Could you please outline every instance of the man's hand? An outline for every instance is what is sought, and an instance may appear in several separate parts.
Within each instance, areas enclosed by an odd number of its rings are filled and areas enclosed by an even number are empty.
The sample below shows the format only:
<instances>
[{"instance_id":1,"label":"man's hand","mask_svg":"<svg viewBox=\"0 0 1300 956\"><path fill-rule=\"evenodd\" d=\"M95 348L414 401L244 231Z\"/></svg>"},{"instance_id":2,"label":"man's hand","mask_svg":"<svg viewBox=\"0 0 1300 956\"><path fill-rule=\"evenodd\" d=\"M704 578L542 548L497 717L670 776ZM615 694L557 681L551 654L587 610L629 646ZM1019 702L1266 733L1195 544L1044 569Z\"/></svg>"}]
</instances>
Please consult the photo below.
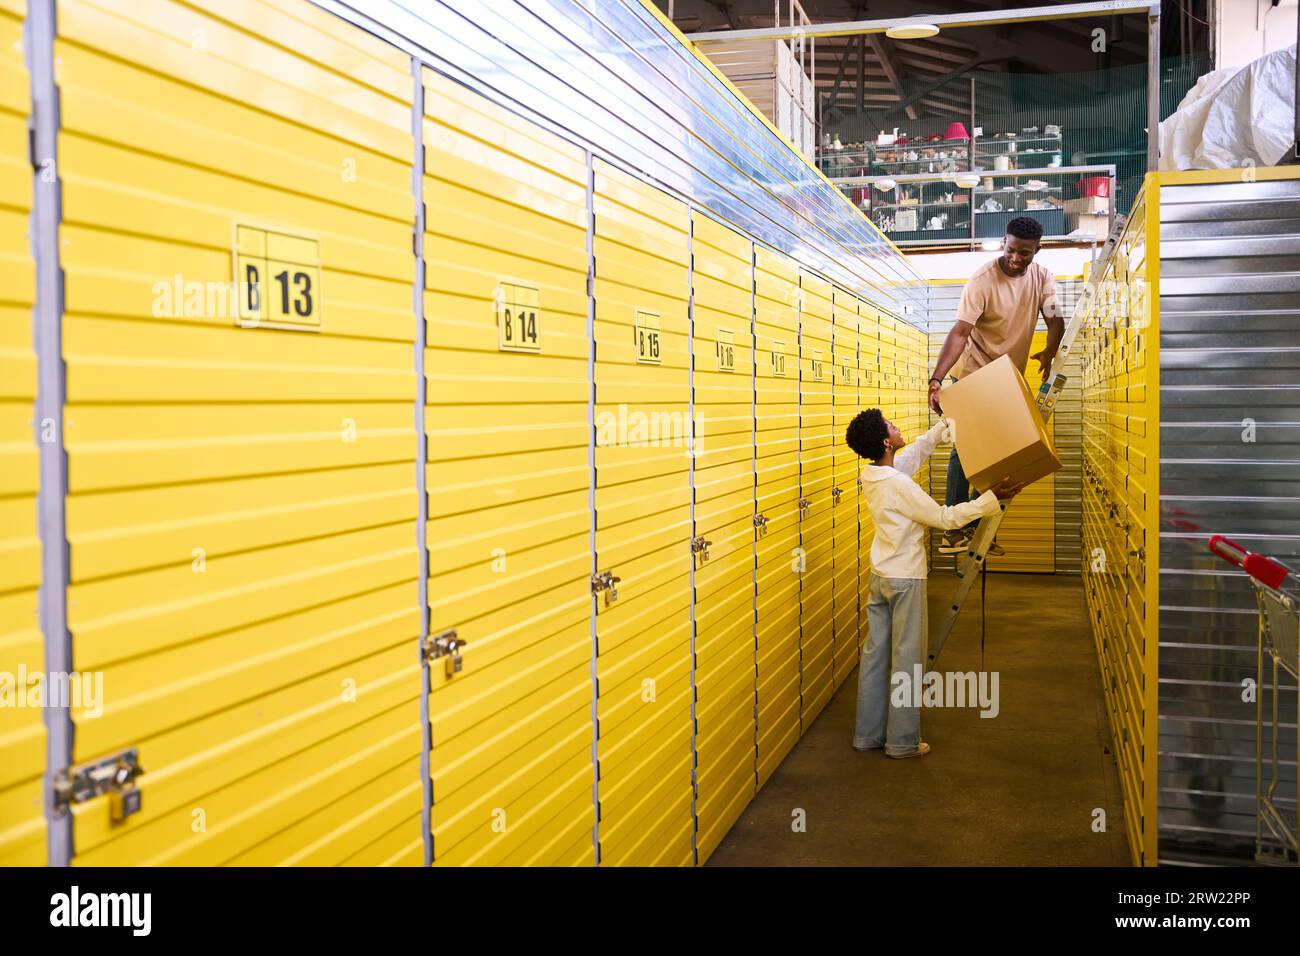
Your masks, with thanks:
<instances>
[{"instance_id":1,"label":"man's hand","mask_svg":"<svg viewBox=\"0 0 1300 956\"><path fill-rule=\"evenodd\" d=\"M937 381L931 380L929 384L928 397L928 402L929 406L936 414L941 415L943 414L939 399L941 388L941 383Z\"/></svg>"},{"instance_id":2,"label":"man's hand","mask_svg":"<svg viewBox=\"0 0 1300 956\"><path fill-rule=\"evenodd\" d=\"M1025 483L1013 481L1009 476L1006 476L990 488L990 489L999 500L1007 500L1013 497L1023 489Z\"/></svg>"},{"instance_id":3,"label":"man's hand","mask_svg":"<svg viewBox=\"0 0 1300 956\"><path fill-rule=\"evenodd\" d=\"M1041 380L1045 382L1047 380L1052 362L1055 356L1055 351L1049 352L1045 349L1030 356L1030 360L1037 360L1040 365Z\"/></svg>"}]
</instances>

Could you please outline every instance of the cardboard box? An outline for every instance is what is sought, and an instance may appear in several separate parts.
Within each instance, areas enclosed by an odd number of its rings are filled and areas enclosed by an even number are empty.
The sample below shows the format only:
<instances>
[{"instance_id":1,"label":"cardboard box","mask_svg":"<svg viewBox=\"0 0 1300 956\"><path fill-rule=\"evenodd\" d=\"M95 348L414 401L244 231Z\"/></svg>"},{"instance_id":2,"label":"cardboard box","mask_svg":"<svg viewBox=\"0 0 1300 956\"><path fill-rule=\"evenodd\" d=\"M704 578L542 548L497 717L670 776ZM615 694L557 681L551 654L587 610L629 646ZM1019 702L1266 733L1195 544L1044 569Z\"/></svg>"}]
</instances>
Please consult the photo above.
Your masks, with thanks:
<instances>
[{"instance_id":1,"label":"cardboard box","mask_svg":"<svg viewBox=\"0 0 1300 956\"><path fill-rule=\"evenodd\" d=\"M1092 236L1100 241L1104 241L1109 235L1110 222L1108 216L1102 215L1079 214L1067 218L1067 229L1072 233L1079 230L1087 230Z\"/></svg>"},{"instance_id":2,"label":"cardboard box","mask_svg":"<svg viewBox=\"0 0 1300 956\"><path fill-rule=\"evenodd\" d=\"M941 390L940 401L944 414L951 422L954 440L965 474L972 485L983 493L1005 475L1028 484L1060 469L1061 465L1028 386L1010 359L1005 355Z\"/></svg>"},{"instance_id":3,"label":"cardboard box","mask_svg":"<svg viewBox=\"0 0 1300 956\"><path fill-rule=\"evenodd\" d=\"M1064 205L1065 210L1067 214L1081 214L1085 215L1100 214L1109 215L1111 201L1109 197L1091 196L1067 200Z\"/></svg>"}]
</instances>

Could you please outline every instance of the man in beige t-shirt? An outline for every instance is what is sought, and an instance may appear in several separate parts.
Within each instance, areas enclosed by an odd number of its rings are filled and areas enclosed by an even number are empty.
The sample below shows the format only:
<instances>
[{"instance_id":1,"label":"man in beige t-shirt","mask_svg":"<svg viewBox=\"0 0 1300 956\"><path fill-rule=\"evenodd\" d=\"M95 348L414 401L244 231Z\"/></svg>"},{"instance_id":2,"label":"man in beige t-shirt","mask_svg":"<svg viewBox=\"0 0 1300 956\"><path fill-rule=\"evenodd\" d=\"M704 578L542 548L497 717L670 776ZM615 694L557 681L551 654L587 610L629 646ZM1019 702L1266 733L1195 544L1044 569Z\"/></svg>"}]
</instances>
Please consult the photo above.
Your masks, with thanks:
<instances>
[{"instance_id":1,"label":"man in beige t-shirt","mask_svg":"<svg viewBox=\"0 0 1300 956\"><path fill-rule=\"evenodd\" d=\"M1045 381L1065 328L1058 304L1056 285L1050 271L1032 261L1040 246L1042 227L1034 218L1020 216L1009 221L1001 255L975 272L962 291L953 328L948 333L929 383L929 406L938 414L943 414L938 400L943 379L950 371L955 380L1006 354L1018 369L1023 369L1031 357L1039 362L1041 376ZM946 495L948 507L969 500L971 492L955 448L950 453ZM943 553L959 553L966 550L974 525L947 533L939 550ZM1048 327L1046 348L1030 357L1029 351L1040 313ZM995 542L988 552L993 555L1005 553Z\"/></svg>"}]
</instances>

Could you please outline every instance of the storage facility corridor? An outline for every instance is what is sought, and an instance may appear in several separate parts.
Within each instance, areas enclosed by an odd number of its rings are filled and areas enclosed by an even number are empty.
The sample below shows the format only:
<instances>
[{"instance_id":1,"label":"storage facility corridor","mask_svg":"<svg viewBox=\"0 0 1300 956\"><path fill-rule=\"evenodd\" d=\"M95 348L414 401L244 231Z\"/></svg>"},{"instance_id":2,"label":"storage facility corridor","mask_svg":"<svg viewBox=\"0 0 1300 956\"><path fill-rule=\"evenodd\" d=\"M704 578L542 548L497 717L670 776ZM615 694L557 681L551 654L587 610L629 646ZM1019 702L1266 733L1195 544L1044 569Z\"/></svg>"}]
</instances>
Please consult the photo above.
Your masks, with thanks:
<instances>
[{"instance_id":1,"label":"storage facility corridor","mask_svg":"<svg viewBox=\"0 0 1300 956\"><path fill-rule=\"evenodd\" d=\"M1296 682L1259 625L1269 599L1300 621L1300 605L1258 578L1300 557L1300 349L1300 164L1157 169L1162 86L1196 84L1186 57L1142 98L1129 87L1067 115L1129 126L1120 161L1082 135L1074 161L1053 113L946 114L932 78L868 79L865 53L899 24L823 28L857 43L860 109L839 118L871 142L866 164L833 168L847 151L812 135L845 83L820 71L826 109L765 107L745 84L751 62L702 29L693 39L652 0L0 0L0 868L570 868L860 866L1136 867L1296 863L1286 837L1262 836L1260 806L1295 817ZM884 580L928 587L928 641L943 654L909 676L923 739L904 754L854 750L857 680ZM1160 77L1160 7L1118 0L1059 15L1084 67L1101 62L1085 28L1130 24L1115 67ZM1013 59L1000 32L1059 14L995 10L976 2L908 40L963 33ZM1028 301L1019 346L977 361L995 302L972 306L979 274ZM812 18L741 48L792 65ZM896 644L925 634L904 594L893 605ZM962 388L998 377L998 391L973 412L955 411ZM947 49L975 109L971 55ZM893 469L904 486L874 486L873 469ZM1281 779L1264 795L1261 753ZM957 445L975 493L961 494Z\"/></svg>"},{"instance_id":2,"label":"storage facility corridor","mask_svg":"<svg viewBox=\"0 0 1300 956\"><path fill-rule=\"evenodd\" d=\"M919 866L1127 866L1129 859L1122 821L1122 793L1113 758L1094 646L1084 620L1084 598L1077 579L1055 575L999 574L989 580L985 660L981 668L978 596L945 653L944 668L959 671L999 671L1002 690L997 718L981 718L979 707L929 710L923 718L923 733L934 749L924 760L888 761L881 752L856 753L848 748L853 732L856 673L849 679L740 818L712 858L709 866L892 866L903 860ZM957 580L937 569L930 579L930 620L941 614Z\"/></svg>"}]
</instances>

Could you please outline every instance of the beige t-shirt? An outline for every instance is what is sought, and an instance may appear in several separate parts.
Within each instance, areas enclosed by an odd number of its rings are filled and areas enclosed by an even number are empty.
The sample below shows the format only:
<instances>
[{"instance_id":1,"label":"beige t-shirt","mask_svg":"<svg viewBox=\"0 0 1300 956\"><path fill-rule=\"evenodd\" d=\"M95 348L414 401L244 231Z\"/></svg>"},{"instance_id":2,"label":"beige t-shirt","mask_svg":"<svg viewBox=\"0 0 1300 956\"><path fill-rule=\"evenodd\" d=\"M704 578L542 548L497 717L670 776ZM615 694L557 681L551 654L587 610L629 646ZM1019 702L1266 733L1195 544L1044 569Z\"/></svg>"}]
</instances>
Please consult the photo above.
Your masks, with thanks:
<instances>
[{"instance_id":1,"label":"beige t-shirt","mask_svg":"<svg viewBox=\"0 0 1300 956\"><path fill-rule=\"evenodd\" d=\"M1028 361L1031 344L1040 311L1048 317L1059 314L1056 296L1056 284L1049 270L1037 263L1030 263L1025 275L1015 278L1007 277L995 258L978 270L965 285L957 308L956 319L974 325L965 350L950 374L957 378L980 368L1004 354L1009 356L1017 369L1023 371Z\"/></svg>"}]
</instances>

